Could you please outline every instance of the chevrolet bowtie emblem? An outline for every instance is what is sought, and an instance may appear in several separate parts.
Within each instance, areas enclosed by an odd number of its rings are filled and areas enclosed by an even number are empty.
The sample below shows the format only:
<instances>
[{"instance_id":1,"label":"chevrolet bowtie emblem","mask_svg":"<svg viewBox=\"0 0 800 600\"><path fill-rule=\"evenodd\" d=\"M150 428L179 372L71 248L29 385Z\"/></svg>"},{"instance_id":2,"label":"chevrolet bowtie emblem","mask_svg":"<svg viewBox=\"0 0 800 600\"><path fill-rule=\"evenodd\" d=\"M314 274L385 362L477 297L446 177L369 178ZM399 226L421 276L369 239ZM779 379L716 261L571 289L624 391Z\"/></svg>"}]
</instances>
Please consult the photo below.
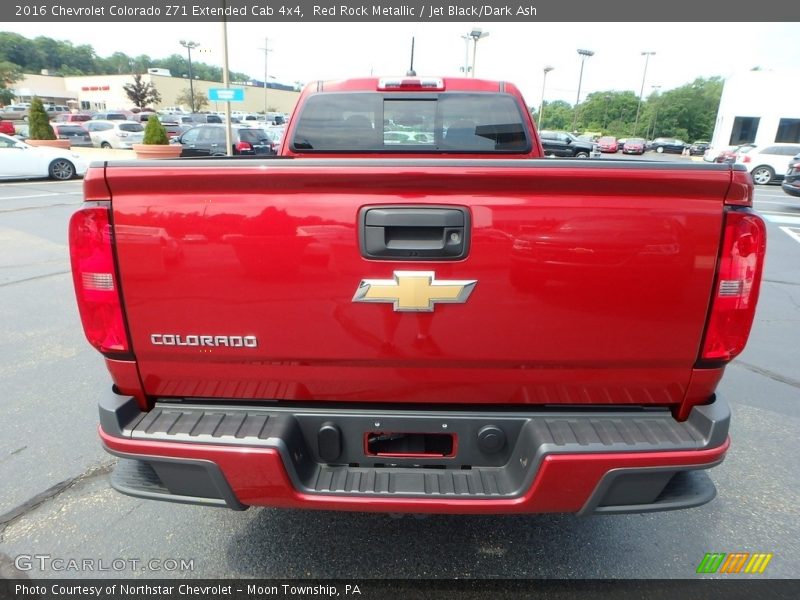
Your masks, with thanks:
<instances>
[{"instance_id":1,"label":"chevrolet bowtie emblem","mask_svg":"<svg viewBox=\"0 0 800 600\"><path fill-rule=\"evenodd\" d=\"M436 281L434 271L395 271L392 279L365 279L361 281L353 298L353 302L367 302L392 303L395 311L433 312L435 303L465 303L477 283L477 280L452 280Z\"/></svg>"}]
</instances>

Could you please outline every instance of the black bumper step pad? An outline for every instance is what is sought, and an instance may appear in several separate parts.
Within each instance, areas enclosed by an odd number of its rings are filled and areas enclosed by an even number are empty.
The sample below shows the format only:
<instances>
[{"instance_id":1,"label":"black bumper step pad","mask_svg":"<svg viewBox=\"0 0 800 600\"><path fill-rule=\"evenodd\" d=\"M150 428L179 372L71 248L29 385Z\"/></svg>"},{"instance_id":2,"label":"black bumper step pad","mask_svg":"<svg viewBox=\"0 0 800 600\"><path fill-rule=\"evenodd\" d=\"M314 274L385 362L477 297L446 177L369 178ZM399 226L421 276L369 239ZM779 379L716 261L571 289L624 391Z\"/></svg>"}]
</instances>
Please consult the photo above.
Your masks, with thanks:
<instances>
[{"instance_id":1,"label":"black bumper step pad","mask_svg":"<svg viewBox=\"0 0 800 600\"><path fill-rule=\"evenodd\" d=\"M144 414L129 405L134 401L112 394L101 403L101 423L106 433L125 438L192 444L229 445L277 450L295 487L303 493L348 496L494 499L519 497L529 489L545 455L629 452L659 452L700 450L721 446L727 438L730 410L723 400L695 408L686 422L676 422L668 409L545 410L517 411L386 410L365 408L318 408L295 406L266 407L195 402L158 402L152 410ZM453 456L415 455L373 455L366 451L365 435L377 432L408 434L452 435L458 446ZM489 427L502 431L502 442L491 447L481 443L481 433ZM653 477L653 499L672 482L671 476L682 469L677 468L668 476ZM156 465L159 476L166 470Z\"/></svg>"}]
</instances>

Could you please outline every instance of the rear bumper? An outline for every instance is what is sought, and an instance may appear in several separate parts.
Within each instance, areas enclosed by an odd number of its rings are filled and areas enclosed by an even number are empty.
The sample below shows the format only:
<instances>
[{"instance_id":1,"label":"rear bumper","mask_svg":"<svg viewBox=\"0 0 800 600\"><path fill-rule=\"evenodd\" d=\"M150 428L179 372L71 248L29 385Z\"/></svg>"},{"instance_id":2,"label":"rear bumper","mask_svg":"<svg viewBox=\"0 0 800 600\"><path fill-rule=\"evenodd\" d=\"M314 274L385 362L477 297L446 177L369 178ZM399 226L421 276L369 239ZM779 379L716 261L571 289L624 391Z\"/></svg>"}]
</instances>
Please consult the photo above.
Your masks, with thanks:
<instances>
[{"instance_id":1,"label":"rear bumper","mask_svg":"<svg viewBox=\"0 0 800 600\"><path fill-rule=\"evenodd\" d=\"M686 422L676 422L667 410L519 410L515 412L432 410L407 411L352 408L233 406L209 403L157 403L153 411L141 413L134 400L109 393L100 403L100 435L107 450L122 458L111 482L120 492L139 497L243 509L251 505L357 511L473 514L567 512L582 514L642 512L687 508L703 504L714 498L715 488L703 470L721 463L728 448L729 405L719 398L707 405L695 407ZM376 453L366 447L365 435L378 432L448 436L453 442L453 452Z\"/></svg>"},{"instance_id":2,"label":"rear bumper","mask_svg":"<svg viewBox=\"0 0 800 600\"><path fill-rule=\"evenodd\" d=\"M797 197L800 197L800 180L794 178L791 182L787 182L785 179L782 183L782 187L783 191L790 195Z\"/></svg>"}]
</instances>

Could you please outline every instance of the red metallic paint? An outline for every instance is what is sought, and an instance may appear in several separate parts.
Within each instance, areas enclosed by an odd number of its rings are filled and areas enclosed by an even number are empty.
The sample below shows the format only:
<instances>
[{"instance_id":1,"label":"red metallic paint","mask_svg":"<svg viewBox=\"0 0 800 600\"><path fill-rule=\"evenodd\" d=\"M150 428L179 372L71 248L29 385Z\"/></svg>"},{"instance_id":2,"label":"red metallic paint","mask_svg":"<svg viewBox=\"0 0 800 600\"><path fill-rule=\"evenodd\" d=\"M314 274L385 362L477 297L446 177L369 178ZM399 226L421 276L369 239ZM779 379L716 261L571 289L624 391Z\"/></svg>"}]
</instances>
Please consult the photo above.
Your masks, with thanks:
<instances>
[{"instance_id":1,"label":"red metallic paint","mask_svg":"<svg viewBox=\"0 0 800 600\"><path fill-rule=\"evenodd\" d=\"M135 397L138 407L145 412L151 408L146 397L135 361L128 361L105 358L106 367L119 394Z\"/></svg>"},{"instance_id":2,"label":"red metallic paint","mask_svg":"<svg viewBox=\"0 0 800 600\"><path fill-rule=\"evenodd\" d=\"M675 171L663 164L647 169L554 165L545 161L521 161L518 166L414 166L398 159L381 166L356 166L346 159L332 167L312 166L307 160L190 167L109 165L107 172L116 226L138 234L117 236L117 253L132 344L146 392L153 396L337 401L512 404L678 404L684 400L701 341L718 253L723 200L731 184L731 171L707 170ZM463 262L365 261L358 252L356 216L364 204L429 204L469 206L473 224L471 252ZM438 305L433 313L394 313L388 305L350 302L361 278L388 278L395 269L419 269L421 264L442 279L478 279L478 285L466 304ZM150 334L258 335L258 349L153 346Z\"/></svg>"},{"instance_id":3,"label":"red metallic paint","mask_svg":"<svg viewBox=\"0 0 800 600\"><path fill-rule=\"evenodd\" d=\"M730 444L728 439L721 447L700 451L564 455L545 457L530 489L523 496L512 499L490 500L349 497L304 494L296 491L276 450L145 441L116 438L99 429L100 436L107 449L126 454L214 461L219 466L239 501L246 505L350 511L467 514L536 513L551 512L578 512L586 503L604 474L615 468L677 467L715 464L725 456Z\"/></svg>"},{"instance_id":4,"label":"red metallic paint","mask_svg":"<svg viewBox=\"0 0 800 600\"><path fill-rule=\"evenodd\" d=\"M695 369L692 372L691 377L684 400L673 412L677 420L682 421L686 420L694 406L706 404L714 392L724 373L724 367L715 368Z\"/></svg>"}]
</instances>

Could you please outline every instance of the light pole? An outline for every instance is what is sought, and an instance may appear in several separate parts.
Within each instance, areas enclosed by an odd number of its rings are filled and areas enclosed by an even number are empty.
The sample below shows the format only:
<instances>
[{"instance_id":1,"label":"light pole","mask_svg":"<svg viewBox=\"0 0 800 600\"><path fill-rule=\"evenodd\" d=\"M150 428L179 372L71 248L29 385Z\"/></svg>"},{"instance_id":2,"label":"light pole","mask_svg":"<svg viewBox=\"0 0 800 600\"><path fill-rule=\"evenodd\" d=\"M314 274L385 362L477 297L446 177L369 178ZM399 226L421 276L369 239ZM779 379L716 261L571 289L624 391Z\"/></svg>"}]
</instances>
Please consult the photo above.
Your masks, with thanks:
<instances>
[{"instance_id":1,"label":"light pole","mask_svg":"<svg viewBox=\"0 0 800 600\"><path fill-rule=\"evenodd\" d=\"M645 84L647 69L650 55L654 55L657 54L653 51L644 51L640 53L646 57L639 99L633 132L633 136L636 136L638 126L638 122L642 101L643 91Z\"/></svg>"},{"instance_id":2,"label":"light pole","mask_svg":"<svg viewBox=\"0 0 800 600\"><path fill-rule=\"evenodd\" d=\"M461 69L464 73L464 77L468 77L471 70L469 63L469 43L471 39L470 35L462 35L461 37L465 42L465 60L464 65Z\"/></svg>"},{"instance_id":3,"label":"light pole","mask_svg":"<svg viewBox=\"0 0 800 600\"><path fill-rule=\"evenodd\" d=\"M223 56L223 88L228 89L230 84L229 69L228 36L226 10L227 0L222 0L222 34ZM232 135L231 120L230 101L224 101L225 125L225 143L227 156L232 156L233 152L232 145Z\"/></svg>"},{"instance_id":4,"label":"light pole","mask_svg":"<svg viewBox=\"0 0 800 600\"><path fill-rule=\"evenodd\" d=\"M472 70L472 77L475 78L475 69L476 59L477 43L479 40L488 36L489 32L482 31L482 29L478 28L474 28L469 34L473 41L473 47Z\"/></svg>"},{"instance_id":5,"label":"light pole","mask_svg":"<svg viewBox=\"0 0 800 600\"><path fill-rule=\"evenodd\" d=\"M581 64L579 78L579 82L573 119L572 131L576 131L578 112L578 108L580 101L580 97L582 82L582 78L585 60L594 55L594 51L583 49L576 50L581 57Z\"/></svg>"},{"instance_id":6,"label":"light pole","mask_svg":"<svg viewBox=\"0 0 800 600\"><path fill-rule=\"evenodd\" d=\"M538 114L538 126L539 130L543 129L543 109L545 93L546 78L548 73L554 69L554 67L548 65L543 68L543 82L541 98Z\"/></svg>"},{"instance_id":7,"label":"light pole","mask_svg":"<svg viewBox=\"0 0 800 600\"><path fill-rule=\"evenodd\" d=\"M272 51L269 47L268 42L268 38L265 37L265 47L260 49L264 50L264 105L265 123L268 110L267 96L268 80L268 60L267 62L268 53Z\"/></svg>"},{"instance_id":8,"label":"light pole","mask_svg":"<svg viewBox=\"0 0 800 600\"><path fill-rule=\"evenodd\" d=\"M190 93L190 98L191 112L195 114L195 100L193 88L193 77L191 57L191 50L198 47L200 44L192 41L180 40L180 45L187 49L188 53L188 67L189 71Z\"/></svg>"}]
</instances>

